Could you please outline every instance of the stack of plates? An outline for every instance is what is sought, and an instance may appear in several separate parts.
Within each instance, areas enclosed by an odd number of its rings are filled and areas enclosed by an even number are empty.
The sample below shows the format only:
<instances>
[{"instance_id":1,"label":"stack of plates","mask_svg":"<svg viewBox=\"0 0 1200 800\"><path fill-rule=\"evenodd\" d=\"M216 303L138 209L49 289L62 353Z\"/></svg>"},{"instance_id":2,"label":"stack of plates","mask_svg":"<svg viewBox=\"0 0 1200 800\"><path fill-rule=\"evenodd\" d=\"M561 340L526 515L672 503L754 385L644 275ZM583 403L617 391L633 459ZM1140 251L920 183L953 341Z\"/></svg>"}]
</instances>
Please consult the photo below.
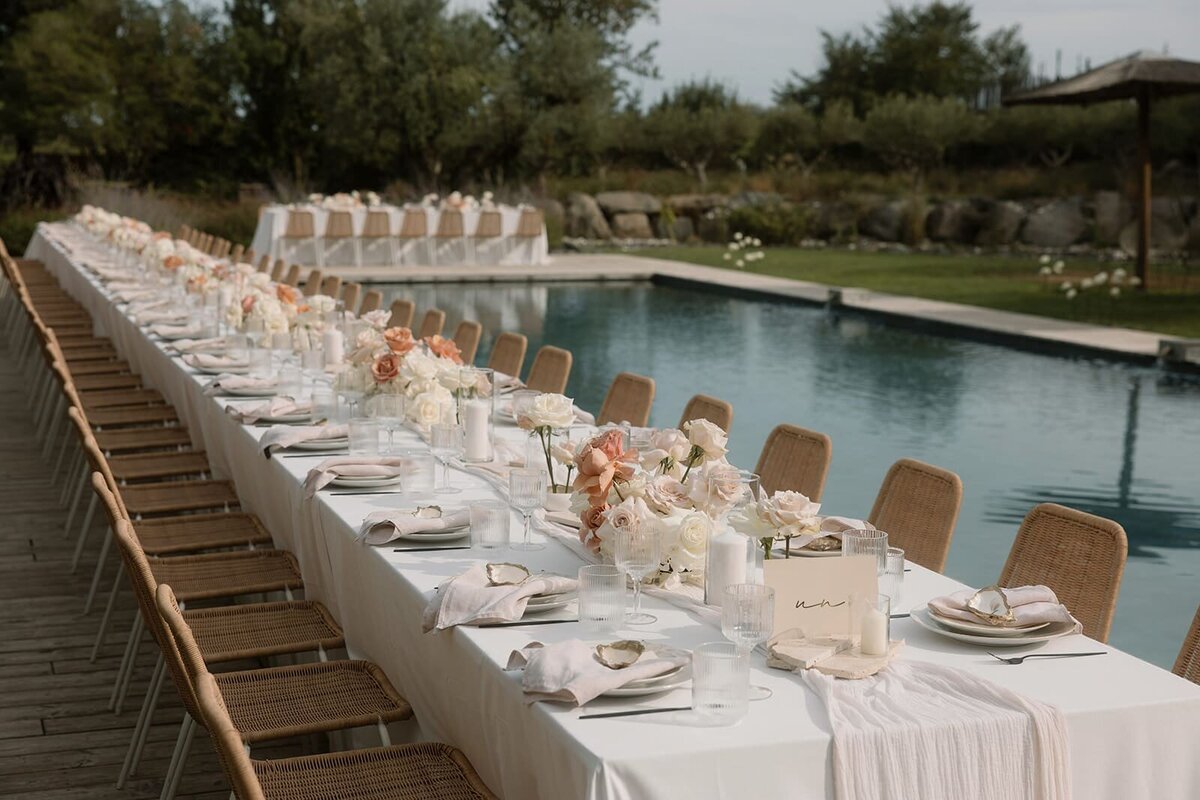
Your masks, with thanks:
<instances>
[{"instance_id":1,"label":"stack of plates","mask_svg":"<svg viewBox=\"0 0 1200 800\"><path fill-rule=\"evenodd\" d=\"M358 477L341 476L333 478L330 485L341 487L357 489L371 489L390 486L400 483L404 477L399 475Z\"/></svg>"},{"instance_id":2,"label":"stack of plates","mask_svg":"<svg viewBox=\"0 0 1200 800\"><path fill-rule=\"evenodd\" d=\"M457 526L436 531L404 533L398 533L395 538L414 542L435 543L460 539L470 534L469 522Z\"/></svg>"},{"instance_id":3,"label":"stack of plates","mask_svg":"<svg viewBox=\"0 0 1200 800\"><path fill-rule=\"evenodd\" d=\"M1017 647L1044 642L1074 632L1074 623L1070 621L1045 623L1016 627L998 627L979 622L971 622L938 616L930 607L913 610L911 617L914 622L930 631L955 640L991 647Z\"/></svg>"},{"instance_id":4,"label":"stack of plates","mask_svg":"<svg viewBox=\"0 0 1200 800\"><path fill-rule=\"evenodd\" d=\"M308 424L312 421L312 412L305 412L303 413L294 413L275 416L263 416L258 418L258 422L270 424L301 425Z\"/></svg>"},{"instance_id":5,"label":"stack of plates","mask_svg":"<svg viewBox=\"0 0 1200 800\"><path fill-rule=\"evenodd\" d=\"M264 387L250 387L228 388L222 387L222 391L226 394L233 396L254 398L261 397L273 397L277 391L277 386L274 384Z\"/></svg>"},{"instance_id":6,"label":"stack of plates","mask_svg":"<svg viewBox=\"0 0 1200 800\"><path fill-rule=\"evenodd\" d=\"M344 436L342 437L310 440L297 443L291 446L289 449L304 451L320 452L343 449L348 447L348 437Z\"/></svg>"},{"instance_id":7,"label":"stack of plates","mask_svg":"<svg viewBox=\"0 0 1200 800\"><path fill-rule=\"evenodd\" d=\"M577 597L576 590L566 590L568 591L546 594L540 594L534 595L528 599L526 607L526 614L540 613L551 610L564 607Z\"/></svg>"},{"instance_id":8,"label":"stack of plates","mask_svg":"<svg viewBox=\"0 0 1200 800\"><path fill-rule=\"evenodd\" d=\"M691 679L689 663L672 668L659 676L631 681L620 687L603 693L603 697L634 697L650 695L673 690L687 684ZM687 651L679 650L660 645L655 645L655 655L668 656L688 656Z\"/></svg>"}]
</instances>

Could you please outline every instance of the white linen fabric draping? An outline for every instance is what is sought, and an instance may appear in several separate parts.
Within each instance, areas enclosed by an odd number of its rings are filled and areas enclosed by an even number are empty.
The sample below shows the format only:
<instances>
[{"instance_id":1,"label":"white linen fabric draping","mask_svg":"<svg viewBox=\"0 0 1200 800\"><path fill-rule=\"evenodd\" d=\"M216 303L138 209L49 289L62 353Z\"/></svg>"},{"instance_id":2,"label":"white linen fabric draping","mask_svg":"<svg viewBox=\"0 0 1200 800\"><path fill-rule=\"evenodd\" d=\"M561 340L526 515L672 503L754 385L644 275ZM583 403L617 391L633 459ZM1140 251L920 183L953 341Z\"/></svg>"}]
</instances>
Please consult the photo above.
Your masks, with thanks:
<instances>
[{"instance_id":1,"label":"white linen fabric draping","mask_svg":"<svg viewBox=\"0 0 1200 800\"><path fill-rule=\"evenodd\" d=\"M325 603L343 626L352 655L375 660L412 704L423 735L460 746L490 787L508 800L579 798L602 800L702 800L743 797L825 800L833 796L833 733L822 702L795 674L767 668L756 658L750 680L774 690L772 699L751 704L747 717L734 729L692 727L655 716L579 721L579 710L546 703L525 704L518 674L503 671L510 654L535 638L548 644L581 636L576 625L551 625L535 629L459 627L434 636L421 633L421 615L436 586L474 564L496 559L495 551L395 552L393 547L368 547L355 541L361 521L371 512L432 501L433 495L335 495L325 492L304 501L302 483L309 469L327 457L263 459L261 441L267 429L236 424L223 410L226 400L204 395L205 378L192 373L126 317L99 284L50 239L72 235L69 225L41 225L25 255L40 260L94 317L97 333L107 335L136 372L175 406L197 444L205 447L216 474L235 480L243 507L259 515L278 543L296 554L305 576L306 594ZM934 635L907 619L892 623L893 636L907 640L900 663L919 661L965 670L1030 699L1058 707L1067 721L1074 796L1091 800L1192 800L1200 795L1200 688L1143 661L1077 634L1052 641L1037 652L1109 651L1104 657L1031 661L1019 667L1000 664L980 649ZM647 595L644 603L660 622L621 634L688 649L723 638L719 628L660 598ZM904 584L905 607L963 589L963 584L913 564ZM575 551L550 540L544 550L519 555L526 567L572 576L583 561ZM588 711L689 704L687 689L639 701L598 699L587 705ZM458 503L497 498L497 488L478 473L457 471ZM500 419L497 435L511 441L525 435ZM414 432L396 434L399 447L423 447ZM77 257L87 258L82 236L69 242Z\"/></svg>"},{"instance_id":2,"label":"white linen fabric draping","mask_svg":"<svg viewBox=\"0 0 1200 800\"><path fill-rule=\"evenodd\" d=\"M288 262L312 266L318 264L316 248L325 247L323 263L342 266L353 264L353 245L351 240L331 240L327 244L321 241L331 209L309 204L291 206L276 204L266 206L261 213L251 246L256 254L269 254L272 261L283 256ZM480 241L471 248L476 264L543 264L548 262L548 239L544 225L540 236L518 240L512 235L516 232L521 209L515 206L499 205L494 208L501 213L501 238ZM439 244L435 239L440 212L437 207L425 207L428 236L405 244L401 257L402 263L449 265L467 263L467 250L457 241L446 240ZM282 242L290 209L311 212L317 241L305 240ZM368 211L383 211L388 214L393 234L399 231L405 207L383 205L373 208L361 207L344 209L350 212L355 238L362 233ZM364 239L359 241L362 265L387 266L393 264L391 248L376 240ZM476 229L481 209L463 210L463 230L469 238Z\"/></svg>"}]
</instances>

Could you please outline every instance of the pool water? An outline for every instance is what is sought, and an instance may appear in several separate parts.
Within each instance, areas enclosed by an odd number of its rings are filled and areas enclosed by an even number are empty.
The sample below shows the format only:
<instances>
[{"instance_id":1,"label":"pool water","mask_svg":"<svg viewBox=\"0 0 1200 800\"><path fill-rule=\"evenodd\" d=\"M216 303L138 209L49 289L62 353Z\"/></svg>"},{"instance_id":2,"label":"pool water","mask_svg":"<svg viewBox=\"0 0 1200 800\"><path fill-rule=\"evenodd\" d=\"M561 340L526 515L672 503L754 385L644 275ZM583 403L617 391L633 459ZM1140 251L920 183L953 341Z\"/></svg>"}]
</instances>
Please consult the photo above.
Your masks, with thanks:
<instances>
[{"instance_id":1,"label":"pool water","mask_svg":"<svg viewBox=\"0 0 1200 800\"><path fill-rule=\"evenodd\" d=\"M504 329L522 332L531 340L526 366L543 342L570 349L576 356L567 393L586 409L597 411L612 376L623 370L649 375L658 382L652 425L675 426L690 395L704 392L734 404L730 460L752 468L769 430L784 421L828 433L833 442L833 460L822 504L827 512L862 517L868 513L886 470L899 457L912 457L956 471L964 482L964 501L946 573L975 586L997 579L1022 517L1038 502L1054 501L1119 521L1129 536L1129 557L1110 642L1136 655L1170 669L1200 599L1200 381L1105 361L1044 356L983 343L920 333L814 307L643 283L590 284L430 284L384 287L388 302L401 295L415 300L419 313L433 305L447 311L447 336L461 318L478 319L486 331L477 361L485 364L492 337Z\"/></svg>"}]
</instances>

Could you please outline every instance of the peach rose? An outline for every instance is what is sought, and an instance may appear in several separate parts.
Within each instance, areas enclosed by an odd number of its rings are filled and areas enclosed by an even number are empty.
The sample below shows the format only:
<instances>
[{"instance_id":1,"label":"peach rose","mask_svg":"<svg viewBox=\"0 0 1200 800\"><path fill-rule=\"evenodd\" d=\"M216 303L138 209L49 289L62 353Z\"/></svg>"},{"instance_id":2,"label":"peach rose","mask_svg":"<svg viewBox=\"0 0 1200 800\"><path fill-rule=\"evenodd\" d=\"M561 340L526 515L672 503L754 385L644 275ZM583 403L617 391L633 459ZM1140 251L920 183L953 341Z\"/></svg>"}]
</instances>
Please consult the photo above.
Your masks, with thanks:
<instances>
[{"instance_id":1,"label":"peach rose","mask_svg":"<svg viewBox=\"0 0 1200 800\"><path fill-rule=\"evenodd\" d=\"M394 379L399 376L400 370L401 360L399 356L391 353L387 353L377 358L373 364L371 369L373 377L377 383L385 383Z\"/></svg>"},{"instance_id":2,"label":"peach rose","mask_svg":"<svg viewBox=\"0 0 1200 800\"><path fill-rule=\"evenodd\" d=\"M594 531L604 522L605 516L610 507L607 503L603 503L596 505L592 505L585 509L580 514L581 526L588 531Z\"/></svg>"},{"instance_id":3,"label":"peach rose","mask_svg":"<svg viewBox=\"0 0 1200 800\"><path fill-rule=\"evenodd\" d=\"M406 327L393 327L385 330L383 334L385 340L390 350L394 353L401 355L407 354L415 347L416 343L411 330Z\"/></svg>"},{"instance_id":4,"label":"peach rose","mask_svg":"<svg viewBox=\"0 0 1200 800\"><path fill-rule=\"evenodd\" d=\"M278 284L276 287L276 295L278 300L284 303L295 305L299 300L301 295L298 289L286 284Z\"/></svg>"},{"instance_id":5,"label":"peach rose","mask_svg":"<svg viewBox=\"0 0 1200 800\"><path fill-rule=\"evenodd\" d=\"M460 351L458 347L453 340L445 338L439 335L427 337L423 340L435 356L445 358L457 364L462 364L463 362Z\"/></svg>"},{"instance_id":6,"label":"peach rose","mask_svg":"<svg viewBox=\"0 0 1200 800\"><path fill-rule=\"evenodd\" d=\"M165 269L172 270L176 269L184 265L184 259L177 255L169 255L163 259L163 266Z\"/></svg>"},{"instance_id":7,"label":"peach rose","mask_svg":"<svg viewBox=\"0 0 1200 800\"><path fill-rule=\"evenodd\" d=\"M575 464L578 471L573 487L578 491L586 492L592 499L606 500L614 479L629 480L634 471L634 464L621 460L629 457L631 453L622 451L622 435L620 431L611 430L586 442L576 455Z\"/></svg>"},{"instance_id":8,"label":"peach rose","mask_svg":"<svg viewBox=\"0 0 1200 800\"><path fill-rule=\"evenodd\" d=\"M252 295L243 296L241 303L243 314L247 314L250 313L254 306L256 301L256 297Z\"/></svg>"}]
</instances>

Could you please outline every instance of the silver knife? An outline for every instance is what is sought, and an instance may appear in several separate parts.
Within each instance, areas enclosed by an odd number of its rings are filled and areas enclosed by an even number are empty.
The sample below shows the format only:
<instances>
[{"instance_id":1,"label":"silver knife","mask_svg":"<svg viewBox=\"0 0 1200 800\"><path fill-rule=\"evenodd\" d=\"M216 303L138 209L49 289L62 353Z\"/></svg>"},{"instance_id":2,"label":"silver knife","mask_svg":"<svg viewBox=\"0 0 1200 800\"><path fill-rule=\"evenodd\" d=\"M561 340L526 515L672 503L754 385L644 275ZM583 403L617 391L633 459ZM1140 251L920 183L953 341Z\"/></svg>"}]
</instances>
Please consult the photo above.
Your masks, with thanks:
<instances>
[{"instance_id":1,"label":"silver knife","mask_svg":"<svg viewBox=\"0 0 1200 800\"><path fill-rule=\"evenodd\" d=\"M578 719L598 719L635 716L669 712L690 711L691 707L686 707L665 707L645 709L639 709L623 711L581 715Z\"/></svg>"}]
</instances>

